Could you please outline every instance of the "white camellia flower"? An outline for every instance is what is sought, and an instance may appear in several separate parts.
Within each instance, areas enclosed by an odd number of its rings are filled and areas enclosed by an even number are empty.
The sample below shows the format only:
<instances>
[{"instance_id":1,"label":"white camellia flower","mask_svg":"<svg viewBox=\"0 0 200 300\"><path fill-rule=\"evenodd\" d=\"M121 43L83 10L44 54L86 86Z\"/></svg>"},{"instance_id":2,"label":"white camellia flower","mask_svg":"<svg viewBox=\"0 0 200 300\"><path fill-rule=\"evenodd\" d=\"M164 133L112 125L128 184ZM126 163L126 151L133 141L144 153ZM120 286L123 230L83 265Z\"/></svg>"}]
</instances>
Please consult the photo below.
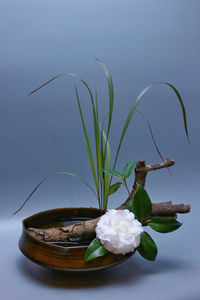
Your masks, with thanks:
<instances>
[{"instance_id":1,"label":"white camellia flower","mask_svg":"<svg viewBox=\"0 0 200 300\"><path fill-rule=\"evenodd\" d=\"M140 242L140 236L143 231L142 225L139 221L135 219L135 215L127 209L123 210L118 210L112 209L102 216L97 224L96 230L96 234L105 248L110 252L117 254L123 254L123 255L127 253L132 252L139 246Z\"/></svg>"}]
</instances>

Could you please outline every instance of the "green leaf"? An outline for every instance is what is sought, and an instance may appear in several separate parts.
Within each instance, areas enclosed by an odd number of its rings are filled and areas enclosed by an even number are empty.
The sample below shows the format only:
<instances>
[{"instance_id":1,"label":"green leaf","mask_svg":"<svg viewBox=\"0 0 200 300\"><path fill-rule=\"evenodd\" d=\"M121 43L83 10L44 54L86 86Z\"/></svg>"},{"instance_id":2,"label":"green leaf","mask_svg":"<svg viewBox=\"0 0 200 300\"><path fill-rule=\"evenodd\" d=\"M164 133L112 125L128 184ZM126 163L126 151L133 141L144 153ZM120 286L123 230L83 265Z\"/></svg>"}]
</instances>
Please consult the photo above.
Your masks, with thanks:
<instances>
[{"instance_id":1,"label":"green leaf","mask_svg":"<svg viewBox=\"0 0 200 300\"><path fill-rule=\"evenodd\" d=\"M137 184L137 190L134 196L133 201L133 212L138 220L141 222L143 222L145 218L147 218L150 214L152 210L152 204L150 199L145 189L139 184Z\"/></svg>"},{"instance_id":2,"label":"green leaf","mask_svg":"<svg viewBox=\"0 0 200 300\"><path fill-rule=\"evenodd\" d=\"M157 251L158 253L157 247L155 243L151 237L147 232L143 232L141 235L140 240L140 244L137 250L140 254L143 257L148 260L155 260L155 259L157 255Z\"/></svg>"},{"instance_id":3,"label":"green leaf","mask_svg":"<svg viewBox=\"0 0 200 300\"><path fill-rule=\"evenodd\" d=\"M96 109L96 113L94 108L94 113L95 123L94 121L95 127L95 137L96 153L97 169L98 173L98 177L100 181L101 188L102 190L102 170L103 166L102 165L103 163L101 157L101 144L99 130L99 118L98 113L99 115L98 108L98 102L97 91L95 91L95 97Z\"/></svg>"},{"instance_id":4,"label":"green leaf","mask_svg":"<svg viewBox=\"0 0 200 300\"><path fill-rule=\"evenodd\" d=\"M99 126L101 130L101 134L105 142L105 146L106 152L105 150L106 157L105 157L107 169L109 170L111 165L111 156L110 147L107 136L103 130L102 126L99 122ZM109 184L110 178L110 174L105 172L106 174L104 178L104 192L103 209L106 210L107 210L108 198Z\"/></svg>"},{"instance_id":5,"label":"green leaf","mask_svg":"<svg viewBox=\"0 0 200 300\"><path fill-rule=\"evenodd\" d=\"M158 154L163 162L165 162L165 160L159 149L155 139L151 125L149 121L144 113L138 110L137 111L138 113L143 116L146 121L149 128L150 133L153 143ZM171 170L167 167L168 172L172 175L172 174Z\"/></svg>"},{"instance_id":6,"label":"green leaf","mask_svg":"<svg viewBox=\"0 0 200 300\"><path fill-rule=\"evenodd\" d=\"M127 178L131 175L137 164L137 162L128 162L125 167L122 171L122 173L125 177L126 178Z\"/></svg>"},{"instance_id":7,"label":"green leaf","mask_svg":"<svg viewBox=\"0 0 200 300\"><path fill-rule=\"evenodd\" d=\"M66 74L64 73L60 74L57 74L59 75L55 76L42 85L35 89L31 92L27 95L29 96L37 91L51 82L59 77L63 76L64 75Z\"/></svg>"},{"instance_id":8,"label":"green leaf","mask_svg":"<svg viewBox=\"0 0 200 300\"><path fill-rule=\"evenodd\" d=\"M36 191L43 182L50 177L56 175L69 175L74 177L80 180L88 187L89 187L94 194L98 200L97 195L95 191L89 183L84 180L84 179L77 175L73 173L64 171L60 171L62 172L58 172L51 174L50 174L41 180L41 181L34 189L23 203L11 216L13 216L17 214L25 205L31 197Z\"/></svg>"},{"instance_id":9,"label":"green leaf","mask_svg":"<svg viewBox=\"0 0 200 300\"><path fill-rule=\"evenodd\" d=\"M103 170L104 173L115 176L119 178L124 178L124 175L121 173L117 171L112 170L105 168Z\"/></svg>"},{"instance_id":10,"label":"green leaf","mask_svg":"<svg viewBox=\"0 0 200 300\"><path fill-rule=\"evenodd\" d=\"M102 155L102 150L101 149L102 165L102 170L105 166L105 163L107 158L107 163L106 165L107 169L110 169L111 165L110 166L111 160L110 153L111 152L107 153L108 149L107 145L108 143L108 139L111 126L113 112L114 96L114 91L112 78L110 73L108 69L104 63L100 60L97 58L96 57L97 62L101 65L104 71L106 78L108 86L109 92L109 117L107 130L106 134L104 134L106 138L104 151ZM104 184L105 182L104 189L104 208L108 207L107 206L108 195L108 191L110 183L110 177L108 173L106 173L105 179Z\"/></svg>"},{"instance_id":11,"label":"green leaf","mask_svg":"<svg viewBox=\"0 0 200 300\"><path fill-rule=\"evenodd\" d=\"M71 75L79 79L84 85L87 89L89 93L92 106L93 114L93 123L95 140L96 154L97 173L97 176L101 184L102 178L102 165L100 151L99 131L99 127L98 112L98 108L97 91L96 94L95 100L96 106L96 110L95 108L94 99L91 90L86 82L76 74L72 73L69 73L69 75Z\"/></svg>"},{"instance_id":12,"label":"green leaf","mask_svg":"<svg viewBox=\"0 0 200 300\"><path fill-rule=\"evenodd\" d=\"M133 212L133 199L129 200L131 201L128 201L128 204L127 202L124 209L127 209L131 212Z\"/></svg>"},{"instance_id":13,"label":"green leaf","mask_svg":"<svg viewBox=\"0 0 200 300\"><path fill-rule=\"evenodd\" d=\"M88 136L86 129L84 120L81 107L79 98L77 89L75 84L75 89L77 101L81 118L82 124L83 129L86 143L88 154L89 159L92 172L93 177L95 184L98 196L98 200L99 198L99 188L97 179L96 175L94 162L91 148Z\"/></svg>"},{"instance_id":14,"label":"green leaf","mask_svg":"<svg viewBox=\"0 0 200 300\"><path fill-rule=\"evenodd\" d=\"M102 66L107 80L109 92L109 117L107 133L106 135L108 139L112 118L113 110L114 98L114 94L113 83L111 75L108 69L104 63L100 60L97 58L96 57L97 62Z\"/></svg>"},{"instance_id":15,"label":"green leaf","mask_svg":"<svg viewBox=\"0 0 200 300\"><path fill-rule=\"evenodd\" d=\"M187 124L186 113L182 98L181 97L178 91L172 84L165 82L160 82L160 84L164 84L169 86L175 93L178 98L179 102L181 106L183 118L185 130L185 132L189 143L189 138Z\"/></svg>"},{"instance_id":16,"label":"green leaf","mask_svg":"<svg viewBox=\"0 0 200 300\"><path fill-rule=\"evenodd\" d=\"M95 238L88 247L85 255L83 261L85 263L90 261L99 257L105 256L108 252L107 251L101 243L101 241L97 238Z\"/></svg>"},{"instance_id":17,"label":"green leaf","mask_svg":"<svg viewBox=\"0 0 200 300\"><path fill-rule=\"evenodd\" d=\"M161 233L166 233L174 231L178 229L178 228L183 224L179 222L172 217L155 217L153 218L147 222L150 227L154 230Z\"/></svg>"},{"instance_id":18,"label":"green leaf","mask_svg":"<svg viewBox=\"0 0 200 300\"><path fill-rule=\"evenodd\" d=\"M163 84L169 86L175 93L178 99L181 106L185 130L186 135L189 142L189 139L187 125L186 113L184 105L181 97L179 93L175 87L171 84L166 82L157 82L148 86L144 89L142 91L138 96L135 101L131 107L131 108L126 119L122 132L117 150L117 151L113 167L114 170L116 165L116 164L121 146L125 135L128 128L130 122L132 118L133 113L135 110L137 105L148 90L157 85Z\"/></svg>"},{"instance_id":19,"label":"green leaf","mask_svg":"<svg viewBox=\"0 0 200 300\"><path fill-rule=\"evenodd\" d=\"M104 205L103 209L106 210L107 210L108 200L108 194L110 182L110 178L109 174L107 174L105 175L105 179L104 196ZM106 163L107 169L110 169L111 165L111 155L109 143L107 139L107 135L106 138ZM105 139L105 135L103 131L103 135Z\"/></svg>"},{"instance_id":20,"label":"green leaf","mask_svg":"<svg viewBox=\"0 0 200 300\"><path fill-rule=\"evenodd\" d=\"M110 195L116 192L120 187L122 183L123 182L118 182L110 186L108 191L108 195Z\"/></svg>"}]
</instances>

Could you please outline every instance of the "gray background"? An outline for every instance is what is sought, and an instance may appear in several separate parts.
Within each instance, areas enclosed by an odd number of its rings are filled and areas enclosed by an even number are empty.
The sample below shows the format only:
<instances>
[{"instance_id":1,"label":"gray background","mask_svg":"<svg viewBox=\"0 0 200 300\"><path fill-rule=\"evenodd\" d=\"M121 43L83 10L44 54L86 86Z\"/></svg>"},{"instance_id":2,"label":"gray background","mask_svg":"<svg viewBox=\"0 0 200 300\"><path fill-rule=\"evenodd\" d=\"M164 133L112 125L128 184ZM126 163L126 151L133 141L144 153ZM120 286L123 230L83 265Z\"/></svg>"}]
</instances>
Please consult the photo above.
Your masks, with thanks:
<instances>
[{"instance_id":1,"label":"gray background","mask_svg":"<svg viewBox=\"0 0 200 300\"><path fill-rule=\"evenodd\" d=\"M1 227L1 234L4 245L1 249L2 270L7 270L6 275L0 272L2 286L8 291L2 291L3 299L27 299L31 289L35 292L28 297L47 296L51 299L63 299L69 296L86 298L116 295L115 297L135 296L139 299L200 299L199 278L199 233L198 229L199 193L199 112L199 64L200 42L199 35L200 21L199 17L200 1L178 0L102 1L63 1L47 1L0 0L0 37L1 41L0 54L0 131L1 145L0 149L1 165L0 179L1 199L0 205ZM78 85L89 134L92 139L91 109L87 91L74 79L67 75L57 80L30 97L26 95L36 87L63 71L77 73L87 81L90 86L97 88L101 105L101 115L102 121L106 113L108 101L107 87L103 71L93 57L98 57L106 63L112 75L115 89L115 101L114 116L110 138L111 150L114 156L124 122L132 103L141 90L150 83L157 81L168 81L175 85L181 94L187 111L190 145L185 136L180 106L173 92L165 86L156 87L146 94L138 108L147 115L152 126L159 147L164 156L175 159L176 163L172 176L164 169L148 175L146 187L153 202L172 200L176 203L192 203L192 213L179 218L185 223L179 231L166 235L151 233L158 245L159 253L156 263L147 262L136 255L130 261L110 270L93 275L71 277L43 269L27 261L17 249L17 243L20 233L20 224L22 219L38 211L57 207L74 206L98 206L89 190L75 179L63 176L51 177L35 194L23 210L13 219L8 220L8 216L20 206L39 181L48 174L57 171L66 170L77 173L92 183L85 144L75 97L74 84ZM117 169L121 169L129 160L145 159L149 164L160 161L152 142L146 123L140 115L135 113L120 153ZM110 198L109 207L115 207L126 198L126 191L122 188L115 196Z\"/></svg>"}]
</instances>

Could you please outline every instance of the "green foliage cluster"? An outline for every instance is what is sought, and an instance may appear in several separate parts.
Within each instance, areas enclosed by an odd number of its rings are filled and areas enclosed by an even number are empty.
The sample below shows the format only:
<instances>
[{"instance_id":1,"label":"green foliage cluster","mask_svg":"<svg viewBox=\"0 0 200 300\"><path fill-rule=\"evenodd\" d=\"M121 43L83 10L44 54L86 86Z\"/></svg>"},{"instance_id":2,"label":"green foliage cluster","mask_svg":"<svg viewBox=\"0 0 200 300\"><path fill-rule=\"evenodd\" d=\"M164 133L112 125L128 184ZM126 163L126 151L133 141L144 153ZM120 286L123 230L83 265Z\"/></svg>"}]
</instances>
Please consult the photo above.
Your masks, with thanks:
<instances>
[{"instance_id":1,"label":"green foliage cluster","mask_svg":"<svg viewBox=\"0 0 200 300\"><path fill-rule=\"evenodd\" d=\"M154 230L161 233L166 233L174 231L179 228L182 224L180 223L172 217L151 217L152 205L151 201L148 194L144 188L139 184L137 184L137 190L133 198L127 204L124 209L128 209L129 211L133 212L137 220L145 226L150 226ZM155 260L158 252L157 247L154 241L148 233L145 230L141 235L140 240L140 244L137 250L140 255L144 258L148 260ZM106 255L108 252L104 247L99 239L96 237L91 243L88 248L85 255L84 259L84 263L88 263L87 262L102 256ZM118 173L114 173L118 177Z\"/></svg>"}]
</instances>

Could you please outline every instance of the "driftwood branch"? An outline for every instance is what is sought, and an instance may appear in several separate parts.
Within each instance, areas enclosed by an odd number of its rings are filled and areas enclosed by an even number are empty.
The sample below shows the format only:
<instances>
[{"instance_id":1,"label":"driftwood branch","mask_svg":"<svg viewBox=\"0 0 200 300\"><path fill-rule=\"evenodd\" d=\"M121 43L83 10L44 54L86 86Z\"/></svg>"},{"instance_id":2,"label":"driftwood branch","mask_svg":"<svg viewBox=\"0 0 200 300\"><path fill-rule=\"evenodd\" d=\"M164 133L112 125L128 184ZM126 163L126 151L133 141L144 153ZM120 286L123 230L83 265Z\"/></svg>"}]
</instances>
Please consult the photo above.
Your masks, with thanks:
<instances>
[{"instance_id":1,"label":"driftwood branch","mask_svg":"<svg viewBox=\"0 0 200 300\"><path fill-rule=\"evenodd\" d=\"M132 191L127 199L118 209L124 209L124 207L129 200L132 199L137 189L137 183L138 183L144 187L145 185L147 173L150 171L166 168L173 166L175 163L175 161L171 159L167 159L167 160L162 162L158 164L154 164L146 165L145 161L143 160L138 161L138 162L135 169L135 178L133 186Z\"/></svg>"},{"instance_id":2,"label":"driftwood branch","mask_svg":"<svg viewBox=\"0 0 200 300\"><path fill-rule=\"evenodd\" d=\"M99 218L94 219L81 222L71 225L61 227L49 228L46 229L30 228L27 229L30 235L38 239L48 242L78 242L86 240L92 240L95 236L95 229L98 222ZM145 186L146 175L150 171L168 167L172 166L175 162L171 159L167 159L167 160L159 164L146 165L144 160L138 161L135 171L135 180L133 186L132 191L126 201L116 209L124 209L126 204L134 195L137 189L137 183L142 184L140 185ZM190 205L178 204L173 205L171 201L166 202L156 203L152 203L152 211L150 216L176 216L177 213L186 213L190 212Z\"/></svg>"},{"instance_id":3,"label":"driftwood branch","mask_svg":"<svg viewBox=\"0 0 200 300\"><path fill-rule=\"evenodd\" d=\"M49 228L45 229L29 228L28 231L30 235L41 240L48 242L80 242L80 241L93 239L95 236L95 229L98 222L99 218L89 220L74 224L62 227ZM177 213L186 213L190 211L190 205L178 204L180 205L173 205L171 201L167 202L155 203L152 204L152 211L151 216L171 216Z\"/></svg>"}]
</instances>

